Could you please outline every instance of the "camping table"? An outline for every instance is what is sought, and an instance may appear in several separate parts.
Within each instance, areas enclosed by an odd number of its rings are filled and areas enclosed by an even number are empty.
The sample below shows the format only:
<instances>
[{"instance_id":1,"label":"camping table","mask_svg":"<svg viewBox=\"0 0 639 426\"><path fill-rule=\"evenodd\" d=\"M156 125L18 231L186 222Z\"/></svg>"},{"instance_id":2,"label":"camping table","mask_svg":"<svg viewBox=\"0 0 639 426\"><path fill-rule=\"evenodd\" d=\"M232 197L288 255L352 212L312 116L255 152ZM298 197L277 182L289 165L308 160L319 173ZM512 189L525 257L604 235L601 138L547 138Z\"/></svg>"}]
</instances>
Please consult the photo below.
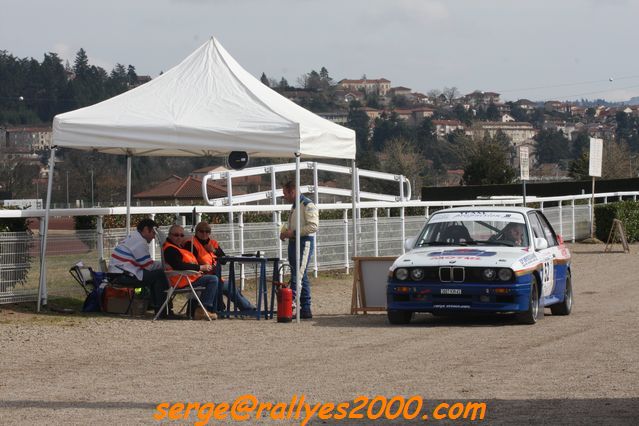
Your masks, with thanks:
<instances>
[{"instance_id":1,"label":"camping table","mask_svg":"<svg viewBox=\"0 0 639 426\"><path fill-rule=\"evenodd\" d=\"M249 256L225 256L219 258L220 262L228 264L228 273L229 295L235 294L236 286L236 277L235 268L236 264L257 264L259 267L258 286L256 311L243 311L238 309L231 297L229 297L229 302L224 316L228 318L232 315L236 316L254 316L259 320L262 315L266 319L273 319L273 304L275 293L275 287L273 284L279 280L279 258L272 258ZM266 266L269 262L273 262L273 275L271 294L271 303L269 309L268 298L267 285ZM231 303L234 307L231 311Z\"/></svg>"}]
</instances>

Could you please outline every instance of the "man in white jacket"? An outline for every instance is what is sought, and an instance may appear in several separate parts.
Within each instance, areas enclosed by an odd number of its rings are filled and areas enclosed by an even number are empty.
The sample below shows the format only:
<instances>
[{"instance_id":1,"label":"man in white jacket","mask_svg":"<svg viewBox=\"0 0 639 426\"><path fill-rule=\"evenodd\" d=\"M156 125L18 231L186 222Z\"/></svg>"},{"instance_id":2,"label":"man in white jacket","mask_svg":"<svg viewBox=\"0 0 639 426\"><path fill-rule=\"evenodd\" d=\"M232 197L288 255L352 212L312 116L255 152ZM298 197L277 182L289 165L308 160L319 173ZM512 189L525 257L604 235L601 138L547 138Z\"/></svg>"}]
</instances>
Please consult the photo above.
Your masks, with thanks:
<instances>
[{"instance_id":1,"label":"man in white jacket","mask_svg":"<svg viewBox=\"0 0 639 426\"><path fill-rule=\"evenodd\" d=\"M311 302L311 291L310 284L307 273L307 269L314 246L315 240L315 234L318 228L319 222L319 211L313 202L308 198L300 194L299 199L301 221L300 222L300 269L303 273L301 283L300 306L300 318L305 319L312 319ZM289 181L283 187L284 198L288 203L293 203L287 224L283 226L280 235L282 241L288 238L288 260L290 265L291 275L291 286L295 298L296 286L296 239L295 201L297 197L295 182Z\"/></svg>"},{"instance_id":2,"label":"man in white jacket","mask_svg":"<svg viewBox=\"0 0 639 426\"><path fill-rule=\"evenodd\" d=\"M155 237L155 229L158 225L151 219L143 219L137 225L137 230L133 232L117 245L112 252L109 267L109 272L123 274L114 280L119 285L134 287L146 287L150 289L151 299L156 312L164 302L165 292L169 286L167 278L160 262L155 261L150 257L149 245ZM170 311L169 314L163 313L160 318L172 319L176 316Z\"/></svg>"}]
</instances>

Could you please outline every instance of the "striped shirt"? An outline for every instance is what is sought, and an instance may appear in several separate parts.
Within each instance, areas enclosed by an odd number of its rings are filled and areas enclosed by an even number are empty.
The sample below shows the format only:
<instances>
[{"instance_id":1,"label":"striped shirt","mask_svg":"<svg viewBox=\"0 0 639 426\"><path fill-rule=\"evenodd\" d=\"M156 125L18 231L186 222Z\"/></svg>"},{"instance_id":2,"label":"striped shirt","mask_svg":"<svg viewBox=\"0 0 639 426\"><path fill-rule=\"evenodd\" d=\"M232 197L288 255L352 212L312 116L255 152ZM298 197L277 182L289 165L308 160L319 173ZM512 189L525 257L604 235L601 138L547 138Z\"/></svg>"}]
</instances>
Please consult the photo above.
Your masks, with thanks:
<instances>
[{"instance_id":1,"label":"striped shirt","mask_svg":"<svg viewBox=\"0 0 639 426\"><path fill-rule=\"evenodd\" d=\"M161 263L153 260L150 255L149 246L147 242L138 231L134 231L116 246L111 254L108 272L119 273L126 271L136 276L137 279L142 280L143 274L143 270L151 270L161 268Z\"/></svg>"}]
</instances>

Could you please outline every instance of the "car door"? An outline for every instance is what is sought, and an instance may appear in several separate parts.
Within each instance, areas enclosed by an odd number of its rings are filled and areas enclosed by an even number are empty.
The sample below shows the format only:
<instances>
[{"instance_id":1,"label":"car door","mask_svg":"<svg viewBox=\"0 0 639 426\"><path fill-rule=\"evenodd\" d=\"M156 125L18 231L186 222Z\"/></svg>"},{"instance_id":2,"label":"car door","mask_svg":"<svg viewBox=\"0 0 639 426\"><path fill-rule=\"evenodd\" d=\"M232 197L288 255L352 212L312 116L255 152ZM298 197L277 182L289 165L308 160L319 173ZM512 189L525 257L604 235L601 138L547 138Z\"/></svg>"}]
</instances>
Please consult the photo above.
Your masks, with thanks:
<instances>
[{"instance_id":1,"label":"car door","mask_svg":"<svg viewBox=\"0 0 639 426\"><path fill-rule=\"evenodd\" d=\"M551 295L555 289L556 283L554 260L557 254L557 240L552 229L548 227L544 217L538 212L530 212L529 215L530 224L535 238L542 238L547 241L548 247L541 249L535 248L539 259L542 264L541 273L541 293L543 297L547 297Z\"/></svg>"}]
</instances>

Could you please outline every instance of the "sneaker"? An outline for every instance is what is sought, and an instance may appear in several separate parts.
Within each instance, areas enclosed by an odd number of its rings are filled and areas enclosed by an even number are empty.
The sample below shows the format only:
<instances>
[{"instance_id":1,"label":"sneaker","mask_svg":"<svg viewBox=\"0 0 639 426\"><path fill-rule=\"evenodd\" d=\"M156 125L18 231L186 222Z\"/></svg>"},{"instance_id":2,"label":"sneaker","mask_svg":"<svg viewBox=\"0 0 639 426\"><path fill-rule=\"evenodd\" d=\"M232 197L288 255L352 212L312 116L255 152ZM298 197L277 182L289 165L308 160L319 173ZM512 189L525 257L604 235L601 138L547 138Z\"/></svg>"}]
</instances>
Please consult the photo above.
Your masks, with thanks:
<instances>
[{"instance_id":1,"label":"sneaker","mask_svg":"<svg viewBox=\"0 0 639 426\"><path fill-rule=\"evenodd\" d=\"M207 319L207 317L204 311L201 307L199 307L195 309L195 311L193 317L194 320L200 320ZM217 313L208 311L208 314L211 320L216 320L217 318Z\"/></svg>"},{"instance_id":2,"label":"sneaker","mask_svg":"<svg viewBox=\"0 0 639 426\"><path fill-rule=\"evenodd\" d=\"M303 319L311 319L313 318L312 313L310 308L302 308L300 312L300 318Z\"/></svg>"}]
</instances>

